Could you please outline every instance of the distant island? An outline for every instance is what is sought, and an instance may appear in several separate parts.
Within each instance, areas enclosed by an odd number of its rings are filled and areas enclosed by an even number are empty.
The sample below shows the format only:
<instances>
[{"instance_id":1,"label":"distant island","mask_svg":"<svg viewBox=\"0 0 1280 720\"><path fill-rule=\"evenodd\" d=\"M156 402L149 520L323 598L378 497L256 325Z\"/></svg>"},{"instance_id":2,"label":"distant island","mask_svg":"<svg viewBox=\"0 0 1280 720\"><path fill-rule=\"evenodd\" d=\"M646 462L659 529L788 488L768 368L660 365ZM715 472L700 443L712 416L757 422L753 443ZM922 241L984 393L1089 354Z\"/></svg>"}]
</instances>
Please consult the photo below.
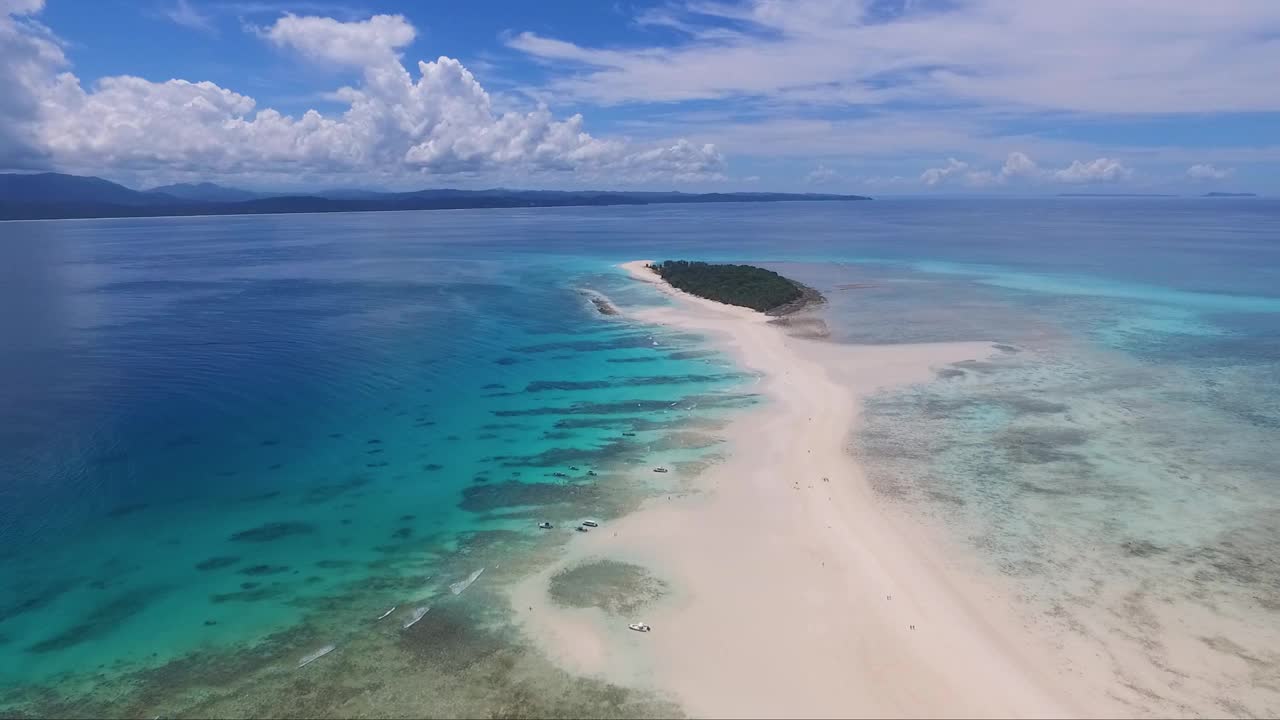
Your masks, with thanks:
<instances>
[{"instance_id":1,"label":"distant island","mask_svg":"<svg viewBox=\"0 0 1280 720\"><path fill-rule=\"evenodd\" d=\"M696 296L727 304L745 307L773 315L785 315L812 304L824 302L823 296L815 290L764 268L737 264L714 264L698 261L669 260L649 265L650 269L673 287Z\"/></svg>"},{"instance_id":2,"label":"distant island","mask_svg":"<svg viewBox=\"0 0 1280 720\"><path fill-rule=\"evenodd\" d=\"M1073 198L1174 198L1180 196L1173 194L1129 193L1060 193L1056 197ZM1198 196L1204 198L1227 198L1258 197L1257 193L1213 192L1208 192Z\"/></svg>"},{"instance_id":3,"label":"distant island","mask_svg":"<svg viewBox=\"0 0 1280 720\"><path fill-rule=\"evenodd\" d=\"M209 183L168 185L141 192L100 178L52 173L20 174L0 174L0 220L138 217L423 210L434 209L507 208L746 202L835 201L870 200L857 195L772 193L768 192L736 193L634 192L487 189L483 190L431 189L407 192L381 192L345 189L325 190L312 193L274 194L228 188Z\"/></svg>"},{"instance_id":4,"label":"distant island","mask_svg":"<svg viewBox=\"0 0 1280 720\"><path fill-rule=\"evenodd\" d=\"M1169 198L1178 197L1177 195L1171 194L1137 193L1059 193L1057 197L1092 198Z\"/></svg>"}]
</instances>

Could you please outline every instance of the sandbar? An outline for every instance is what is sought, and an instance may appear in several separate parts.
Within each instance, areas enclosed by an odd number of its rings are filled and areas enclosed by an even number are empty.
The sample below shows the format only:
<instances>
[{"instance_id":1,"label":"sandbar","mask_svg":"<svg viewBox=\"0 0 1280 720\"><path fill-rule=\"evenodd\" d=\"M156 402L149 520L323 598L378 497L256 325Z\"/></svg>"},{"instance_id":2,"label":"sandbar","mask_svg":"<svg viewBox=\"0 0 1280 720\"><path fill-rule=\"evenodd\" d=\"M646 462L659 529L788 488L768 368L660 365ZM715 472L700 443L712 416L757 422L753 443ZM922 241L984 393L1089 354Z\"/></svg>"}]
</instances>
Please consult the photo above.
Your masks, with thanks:
<instances>
[{"instance_id":1,"label":"sandbar","mask_svg":"<svg viewBox=\"0 0 1280 720\"><path fill-rule=\"evenodd\" d=\"M690 479L691 491L652 499L635 512L571 541L563 559L512 588L512 602L527 635L567 670L657 692L696 717L977 717L1048 717L1102 715L1114 710L1076 689L1052 651L1011 612L998 584L987 584L927 532L882 506L848 447L866 397L884 388L928 381L946 364L989 356L990 342L849 347L790 335L763 314L674 291L639 260L622 266L636 280L654 283L674 297L671 306L619 310L626 318L705 334L760 379L753 389L765 402L734 417L725 430L725 459ZM619 618L600 608L566 607L548 599L550 578L573 567L600 559L635 564L662 581L670 591L636 618ZM650 623L651 633L630 633L625 624L633 619Z\"/></svg>"}]
</instances>

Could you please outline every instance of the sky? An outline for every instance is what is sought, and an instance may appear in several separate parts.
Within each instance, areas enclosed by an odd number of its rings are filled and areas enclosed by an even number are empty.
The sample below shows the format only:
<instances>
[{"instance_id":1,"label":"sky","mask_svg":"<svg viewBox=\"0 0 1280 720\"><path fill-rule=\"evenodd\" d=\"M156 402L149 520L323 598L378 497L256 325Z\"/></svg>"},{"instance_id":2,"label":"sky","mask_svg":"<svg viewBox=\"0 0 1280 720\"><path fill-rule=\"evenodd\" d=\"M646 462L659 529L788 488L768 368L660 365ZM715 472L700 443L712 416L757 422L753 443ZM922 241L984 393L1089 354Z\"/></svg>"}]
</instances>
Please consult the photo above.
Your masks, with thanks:
<instances>
[{"instance_id":1,"label":"sky","mask_svg":"<svg viewBox=\"0 0 1280 720\"><path fill-rule=\"evenodd\" d=\"M137 187L201 180L250 189L485 187L831 192L875 195L1280 192L1280 0L609 0L421 2L405 0L0 0L0 171L53 171L95 175Z\"/></svg>"}]
</instances>

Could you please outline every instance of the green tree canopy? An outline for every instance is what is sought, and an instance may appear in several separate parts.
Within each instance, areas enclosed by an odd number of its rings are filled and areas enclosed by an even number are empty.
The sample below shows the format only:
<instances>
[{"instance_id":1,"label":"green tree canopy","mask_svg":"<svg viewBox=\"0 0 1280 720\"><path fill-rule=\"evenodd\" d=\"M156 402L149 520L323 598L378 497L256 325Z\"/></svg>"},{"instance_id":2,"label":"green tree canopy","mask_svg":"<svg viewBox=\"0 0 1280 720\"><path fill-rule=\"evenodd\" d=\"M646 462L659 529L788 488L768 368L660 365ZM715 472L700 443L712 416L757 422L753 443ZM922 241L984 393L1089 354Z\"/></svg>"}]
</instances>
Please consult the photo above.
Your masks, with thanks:
<instances>
[{"instance_id":1,"label":"green tree canopy","mask_svg":"<svg viewBox=\"0 0 1280 720\"><path fill-rule=\"evenodd\" d=\"M651 265L652 269L674 287L697 296L728 304L746 307L766 312L801 299L804 293L800 285L772 271L754 266L733 264L713 264L695 261L668 260Z\"/></svg>"}]
</instances>

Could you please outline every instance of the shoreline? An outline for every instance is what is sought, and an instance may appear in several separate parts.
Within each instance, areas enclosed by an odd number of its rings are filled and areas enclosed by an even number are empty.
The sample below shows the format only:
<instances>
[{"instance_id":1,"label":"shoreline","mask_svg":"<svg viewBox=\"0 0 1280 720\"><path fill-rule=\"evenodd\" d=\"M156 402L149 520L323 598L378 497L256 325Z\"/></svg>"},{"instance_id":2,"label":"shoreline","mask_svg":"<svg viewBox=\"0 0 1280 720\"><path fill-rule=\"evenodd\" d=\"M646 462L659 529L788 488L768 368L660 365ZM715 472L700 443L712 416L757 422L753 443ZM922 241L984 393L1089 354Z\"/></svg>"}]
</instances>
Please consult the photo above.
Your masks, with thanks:
<instances>
[{"instance_id":1,"label":"shoreline","mask_svg":"<svg viewBox=\"0 0 1280 720\"><path fill-rule=\"evenodd\" d=\"M668 696L693 716L1055 716L1091 714L1063 681L1059 662L1004 605L998 588L957 569L958 559L942 553L921 528L908 525L880 505L846 444L858 425L862 400L880 389L930 380L934 367L990 354L989 342L857 347L817 342L788 335L769 315L692 296L670 287L639 260L621 266L637 280L653 283L677 300L673 306L622 312L628 318L707 334L742 367L759 374L764 406L734 419L726 430L727 459L688 481L693 492L659 498L593 534L572 540L563 559L511 589L512 603L530 638L564 669ZM566 608L551 602L546 591L553 575L594 560L617 560L641 566L672 589L637 618L618 618L597 608ZM653 625L652 634L630 633L625 623L641 619Z\"/></svg>"}]
</instances>

